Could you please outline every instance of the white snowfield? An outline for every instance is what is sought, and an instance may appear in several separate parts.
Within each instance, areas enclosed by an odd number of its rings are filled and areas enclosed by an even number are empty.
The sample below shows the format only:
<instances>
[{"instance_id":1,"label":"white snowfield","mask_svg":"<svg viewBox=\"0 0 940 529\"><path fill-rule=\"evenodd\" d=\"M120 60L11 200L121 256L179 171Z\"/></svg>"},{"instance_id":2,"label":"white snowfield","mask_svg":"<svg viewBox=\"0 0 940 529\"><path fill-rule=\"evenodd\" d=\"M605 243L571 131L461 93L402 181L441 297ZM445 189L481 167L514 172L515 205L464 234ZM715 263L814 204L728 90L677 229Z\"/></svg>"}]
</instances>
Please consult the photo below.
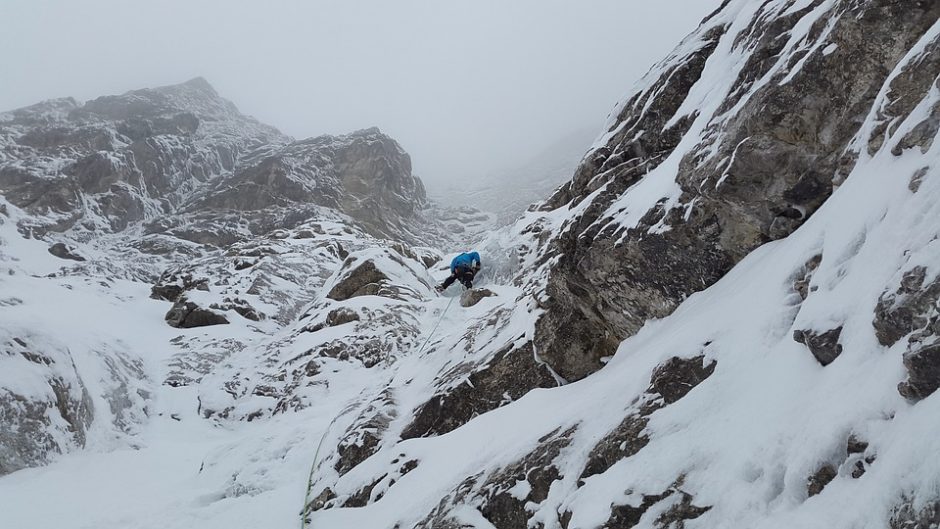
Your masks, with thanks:
<instances>
[{"instance_id":1,"label":"white snowfield","mask_svg":"<svg viewBox=\"0 0 940 529\"><path fill-rule=\"evenodd\" d=\"M940 393L915 402L902 399L897 386L909 376L901 360L908 340L881 346L871 323L882 293L897 291L905 274L922 266L926 285L940 276L940 141L892 153L899 141L940 106L940 90L934 82L910 115L892 124L879 148L869 151L869 142L890 99L889 81L922 59L940 34L938 22L894 69L853 142L859 161L826 202L793 234L757 248L716 284L687 298L671 316L648 322L638 334L624 341L602 370L575 383L535 389L442 435L401 439L419 407L437 394L469 384L473 369L489 364L505 347L531 341L547 264L537 258L542 243L532 225L555 234L588 208L592 198L548 212L531 211L513 225L479 240L486 275L480 284L495 294L466 309L452 299L458 287L438 298L431 288L445 277L451 253L428 269L420 262L434 250L405 251L335 222L311 239L286 237L270 244L281 263L269 270L232 271L220 253L189 264L206 275L221 274L229 282L192 295L204 305L237 293L273 317L256 322L227 311L230 324L177 330L163 322L170 303L149 298L151 284L101 275L120 255L92 242L77 248L90 262L74 269L47 252L48 242L23 238L15 226L27 214L0 198L0 343L15 354L0 356L0 400L14 394L48 404L49 425L43 428L65 452L46 465L0 476L0 529L220 529L309 527L319 529L403 529L416 527L437 510L461 528L495 529L482 514L473 488L555 439L566 438L551 464L559 474L543 501L526 505L530 527L558 529L561 513L570 513L565 529L607 528L612 506L637 506L673 487L687 493L703 512L673 528L886 528L900 503L919 511L940 497ZM668 62L692 54L711 26L730 26L675 119L698 112L687 137L670 157L614 202L615 222L629 229L658 201L677 201L679 159L700 143L746 57L733 43L756 13L795 12L814 2L732 0L728 8L683 42ZM715 371L684 397L652 412L643 430L649 444L600 473L580 478L595 445L648 402L653 371L671 358L701 356ZM80 448L59 414L50 380L60 380L94 411ZM798 47L829 55L835 51L808 27L837 2L816 2L783 50L779 66L801 67L784 59ZM385 275L390 290L340 299L334 290L364 261ZM794 331L826 331L841 326L841 354L825 367L794 337ZM379 431L374 453L342 474L340 449L364 445L355 433ZM364 506L310 510L302 522L301 510L328 487L338 503L349 499L370 486ZM676 493L643 511L634 527L660 528L659 518L685 498ZM807 479L828 464L836 474L819 494L808 495ZM359 355L351 358L311 354L338 342ZM523 478L506 490L515 498L527 498L531 485ZM360 319L323 325L342 310L356 313ZM251 295L240 290L260 277L268 285ZM852 437L868 442L861 452L846 453ZM52 361L41 365L24 354L39 350ZM327 250L339 241L355 261ZM793 285L809 276L805 297ZM2 423L0 433L24 426Z\"/></svg>"}]
</instances>

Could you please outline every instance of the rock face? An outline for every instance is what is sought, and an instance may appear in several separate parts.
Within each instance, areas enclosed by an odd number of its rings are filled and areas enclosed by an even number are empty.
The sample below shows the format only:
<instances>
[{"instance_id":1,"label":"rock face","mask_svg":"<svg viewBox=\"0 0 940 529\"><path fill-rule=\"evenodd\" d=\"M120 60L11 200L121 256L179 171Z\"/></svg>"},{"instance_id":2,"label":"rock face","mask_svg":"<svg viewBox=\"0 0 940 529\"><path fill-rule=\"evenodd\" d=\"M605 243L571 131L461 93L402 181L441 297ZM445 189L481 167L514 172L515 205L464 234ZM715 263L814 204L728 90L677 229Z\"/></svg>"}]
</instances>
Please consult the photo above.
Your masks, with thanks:
<instances>
[{"instance_id":1,"label":"rock face","mask_svg":"<svg viewBox=\"0 0 940 529\"><path fill-rule=\"evenodd\" d=\"M221 246L246 237L245 232L219 236L227 222L219 222L223 212L233 212L256 235L278 228L293 227L316 215L310 206L323 206L352 216L373 234L415 242L427 223L420 213L427 205L423 183L411 174L411 158L395 141L374 128L339 136L325 136L297 141L238 112L232 103L220 97L205 80L198 78L182 84L98 98L82 105L70 99L50 101L4 114L0 122L0 190L11 203L32 213L30 224L21 227L39 234L50 231L116 232L145 220L151 233L168 233L186 239ZM198 219L200 224L223 224L193 229L192 221Z\"/></svg>"},{"instance_id":2,"label":"rock face","mask_svg":"<svg viewBox=\"0 0 940 529\"><path fill-rule=\"evenodd\" d=\"M94 408L83 382L72 366L60 366L61 355L36 352L24 340L16 339L4 345L4 355L15 355L25 362L50 368L52 374L44 381L43 396L39 398L6 390L0 391L0 419L0 476L28 467L48 462L55 455L72 447L85 446L87 432L94 417Z\"/></svg>"},{"instance_id":3,"label":"rock face","mask_svg":"<svg viewBox=\"0 0 940 529\"><path fill-rule=\"evenodd\" d=\"M430 225L421 188L398 146L374 130L297 142L236 114L201 82L88 102L55 101L0 116L3 184L16 203L0 199L0 463L4 470L45 463L56 454L106 440L108 449L152 440L134 428L151 421L208 421L215 427L197 479L227 505L255 509L258 495L297 497L297 469L312 465L304 514L314 527L577 529L601 527L800 527L815 519L840 527L931 525L935 520L938 299L940 143L935 142L940 104L940 6L936 2L729 0L650 73L618 110L569 183L517 222L481 241L489 297L464 311L432 291L447 272L447 232L467 221L470 239L486 219L467 209ZM48 254L50 230L87 260L66 263ZM191 507L202 520L216 503ZM171 306L171 321L187 330L169 329L162 317ZM415 244L431 237L441 252ZM190 327L225 319L225 327Z\"/></svg>"},{"instance_id":4,"label":"rock face","mask_svg":"<svg viewBox=\"0 0 940 529\"><path fill-rule=\"evenodd\" d=\"M500 407L507 401L519 399L534 387L552 388L558 384L548 370L532 361L531 346L499 352L488 365L469 374L466 383L448 391L443 391L432 397L417 410L414 418L401 434L402 439L442 435L464 424L474 417ZM454 375L446 372L444 376Z\"/></svg>"},{"instance_id":5,"label":"rock face","mask_svg":"<svg viewBox=\"0 0 940 529\"><path fill-rule=\"evenodd\" d=\"M550 528L799 525L800 521L833 515L840 525L889 524L891 502L832 514L830 499L854 497L854 489L877 490L870 475L880 466L904 468L932 482L935 473L912 458L890 455L882 440L932 424L930 399L936 398L936 278L937 248L936 199L937 78L940 74L940 6L934 2L728 0L661 63L618 108L568 184L511 228L511 249L492 241L488 254L511 253L511 262L493 263L521 291L507 314L492 309L492 321L459 328L460 340L432 337L421 362L437 362L442 352L463 358L436 372L430 393L422 376L383 388L381 406L373 400L342 435L343 454L326 457L311 489L318 523L341 523L354 515L347 507L395 510L398 527ZM897 520L931 520L932 511L918 511L936 499L907 481L897 489L920 497L916 508L899 508ZM437 490L412 503L408 482ZM801 500L777 513L762 508L787 498ZM918 416L909 430L890 414ZM418 464L401 480L397 470L409 459ZM917 442L916 453L929 458L931 446ZM735 505L746 497L760 512Z\"/></svg>"},{"instance_id":6,"label":"rock face","mask_svg":"<svg viewBox=\"0 0 940 529\"><path fill-rule=\"evenodd\" d=\"M560 259L551 269L546 289L546 313L537 326L536 342L544 358L565 378L573 381L597 370L619 341L635 333L647 319L668 315L685 297L716 282L736 263L761 244L790 235L829 198L834 184L854 165L851 143L892 69L940 16L940 6L932 2L899 3L887 1L840 2L820 18L815 4L780 14L770 2L753 20L747 39L748 59L717 77L707 64L720 50L743 45L730 30L733 25L721 16L709 20L668 59L648 74L647 86L616 109L601 146L586 157L572 179L546 203L545 208L577 207L583 212L568 222L551 246ZM659 180L665 190L642 203L628 200L631 185ZM909 90L914 101L930 75L915 75L910 69L907 82L894 81L899 103ZM698 109L692 98L702 89L726 94L719 108ZM786 37L798 20L812 25L804 39L813 45L797 47ZM892 33L899 38L871 38ZM899 107L898 116L911 112Z\"/></svg>"},{"instance_id":7,"label":"rock face","mask_svg":"<svg viewBox=\"0 0 940 529\"><path fill-rule=\"evenodd\" d=\"M102 97L83 104L70 99L55 100L0 114L0 231L0 266L9 276L40 277L7 247L9 238L49 239L58 231L48 253L73 263L48 277L74 277L76 284L96 286L90 294L65 280L48 299L62 299L69 324L95 311L86 302L69 305L82 291L92 300L115 297L105 307L120 306L133 297L118 280L151 283L150 297L167 302L163 326L192 330L165 346L174 351L165 383L174 388L199 384L209 374L226 379L224 398L206 390L199 414L216 419L251 419L308 405L302 390L326 363L353 363L370 367L389 360L416 339L412 308L338 306L318 292L349 256L380 266L387 280L374 289L364 284L341 296L346 301L367 294L414 302L426 294L426 268L441 258L435 250L412 247L413 243L445 244L447 230L430 209L422 182L411 173L411 159L396 141L375 129L296 141L240 112L201 78L186 83ZM151 355L143 350L128 351L129 358L110 352L110 347L134 349L135 336L120 336L130 314L144 314L138 306L105 322L87 321L88 333L112 337L92 355L107 365L85 367L102 378L86 385L71 366L74 355L10 352L0 357L7 378L0 377L3 423L0 429L0 473L48 462L54 455L82 447L92 420L118 437L132 431L146 414L147 391L134 389L147 384L134 359ZM277 356L278 348L241 337L208 338L200 328L222 324L251 326L259 337L292 323L298 336L310 335L311 319L347 331L285 363L268 359L278 370L255 379L226 371L218 364L250 347L260 356ZM43 310L44 321L25 324L23 334L55 335L57 311ZM235 414L232 401L245 395L265 403ZM3 286L0 307L30 306ZM21 372L19 357L30 363L24 369L42 379L40 384ZM17 320L4 313L5 328Z\"/></svg>"},{"instance_id":8,"label":"rock face","mask_svg":"<svg viewBox=\"0 0 940 529\"><path fill-rule=\"evenodd\" d=\"M936 306L940 300L940 277L927 282L926 267L916 266L903 274L900 280L900 286L893 292L885 291L878 300L873 323L879 343L886 346L893 346L904 337L908 338L906 351L903 356L903 363L908 372L908 379L898 384L898 390L905 398L916 401L927 397L940 388L940 335L940 315Z\"/></svg>"},{"instance_id":9,"label":"rock face","mask_svg":"<svg viewBox=\"0 0 940 529\"><path fill-rule=\"evenodd\" d=\"M908 372L908 379L898 384L898 390L903 397L916 401L924 399L934 393L940 386L940 344L919 347L904 354L903 363Z\"/></svg>"}]
</instances>

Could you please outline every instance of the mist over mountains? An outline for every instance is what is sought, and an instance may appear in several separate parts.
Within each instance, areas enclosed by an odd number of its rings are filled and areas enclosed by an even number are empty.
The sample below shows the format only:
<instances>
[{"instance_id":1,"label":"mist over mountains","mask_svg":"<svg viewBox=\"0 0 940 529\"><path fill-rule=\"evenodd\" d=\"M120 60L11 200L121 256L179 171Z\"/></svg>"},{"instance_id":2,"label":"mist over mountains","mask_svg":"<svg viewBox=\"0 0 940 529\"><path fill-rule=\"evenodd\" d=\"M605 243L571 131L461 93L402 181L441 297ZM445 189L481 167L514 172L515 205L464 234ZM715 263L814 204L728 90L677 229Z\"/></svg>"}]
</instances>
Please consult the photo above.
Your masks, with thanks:
<instances>
[{"instance_id":1,"label":"mist over mountains","mask_svg":"<svg viewBox=\"0 0 940 529\"><path fill-rule=\"evenodd\" d=\"M383 529L585 529L747 527L931 528L940 522L940 242L940 3L857 0L727 0L647 72L615 107L600 130L571 132L516 167L428 185L414 173L412 157L394 136L377 127L298 139L243 113L203 78L90 99L55 98L0 115L0 526L24 528L357 527ZM471 288L434 289L451 273L451 258L472 247L484 263Z\"/></svg>"}]
</instances>

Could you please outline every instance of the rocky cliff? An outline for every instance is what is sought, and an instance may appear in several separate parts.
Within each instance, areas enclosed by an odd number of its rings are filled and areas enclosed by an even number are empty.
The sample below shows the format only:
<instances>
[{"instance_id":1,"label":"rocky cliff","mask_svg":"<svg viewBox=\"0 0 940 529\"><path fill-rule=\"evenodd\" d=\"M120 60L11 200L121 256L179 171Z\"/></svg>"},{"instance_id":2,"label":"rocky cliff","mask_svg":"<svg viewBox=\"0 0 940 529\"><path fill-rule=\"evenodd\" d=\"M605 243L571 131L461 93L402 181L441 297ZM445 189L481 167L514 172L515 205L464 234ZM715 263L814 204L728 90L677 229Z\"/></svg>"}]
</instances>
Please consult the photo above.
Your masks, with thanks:
<instances>
[{"instance_id":1,"label":"rocky cliff","mask_svg":"<svg viewBox=\"0 0 940 529\"><path fill-rule=\"evenodd\" d=\"M394 248L424 270L435 254L409 246L421 242L442 246L450 245L449 228L427 201L421 181L411 173L410 156L393 140L376 129L296 141L242 114L201 78L183 84L102 97L82 104L71 99L53 100L0 115L0 224L3 230L3 305L8 312L2 331L5 373L0 404L0 474L49 461L55 454L88 445L91 429L118 437L134 433L151 412L152 388L163 380L178 386L200 375L171 372L154 380L145 370L147 358L164 338L125 337L128 314L117 312L107 298L131 299L146 291L155 299L174 303L157 310L171 327L188 328L233 322L271 323L266 332L292 320L314 297L313 292L351 252L373 246ZM172 365L190 361L195 372L245 346L236 338L227 337ZM145 320L148 310L117 305L137 315L130 320ZM198 347L182 338L175 344L186 351ZM486 225L488 217L471 219L469 225ZM93 337L79 338L83 325Z\"/></svg>"},{"instance_id":2,"label":"rocky cliff","mask_svg":"<svg viewBox=\"0 0 940 529\"><path fill-rule=\"evenodd\" d=\"M937 213L929 186L936 155L940 6L932 2L731 1L727 2L659 64L613 112L607 128L569 182L505 234L488 239L489 253L512 256L503 265L521 291L514 312L529 317L501 334L502 350L464 368L463 385L438 386L432 397L404 414L406 429L383 434L360 466L320 467L314 519L326 524L349 520L366 524L394 516L406 527L519 527L902 526L934 520L938 467L917 465L931 450L924 437L938 387L933 276L936 271ZM366 495L367 511L336 508L360 505Z\"/></svg>"},{"instance_id":3,"label":"rocky cliff","mask_svg":"<svg viewBox=\"0 0 940 529\"><path fill-rule=\"evenodd\" d=\"M611 115L608 124L569 182L506 229L478 234L486 275L470 295L437 297L431 287L446 274L448 233L458 221L430 208L401 148L375 130L296 142L231 111L201 82L87 102L53 101L3 115L3 206L0 315L11 324L2 329L0 472L54 461L35 476L16 471L0 480L0 518L38 490L95 476L102 482L133 483L141 471L172 490L126 506L80 494L64 495L65 510L91 527L120 527L132 518L147 526L285 526L399 528L931 527L940 506L938 309L940 160L940 5L927 1L849 0L728 0L641 81ZM78 162L101 151L116 160L81 173ZM160 146L150 158L129 148L138 141ZM118 186L132 207L113 208ZM86 451L58 461L56 454L82 446ZM485 223L466 211L458 224ZM55 521L53 509L28 520Z\"/></svg>"},{"instance_id":4,"label":"rocky cliff","mask_svg":"<svg viewBox=\"0 0 940 529\"><path fill-rule=\"evenodd\" d=\"M428 204L422 182L412 175L410 157L395 141L374 128L342 136L325 136L297 141L238 112L232 103L220 97L205 80L198 78L179 85L133 91L119 96L106 96L82 104L70 99L49 101L0 115L0 190L11 203L30 212L32 221L22 227L40 234L48 231L82 233L87 240L97 233L118 232L143 223L146 234L163 233L194 242L221 245L251 235L265 234L276 228L290 228L315 215L315 207L325 207L349 215L374 234L416 242L423 232L420 213Z\"/></svg>"}]
</instances>

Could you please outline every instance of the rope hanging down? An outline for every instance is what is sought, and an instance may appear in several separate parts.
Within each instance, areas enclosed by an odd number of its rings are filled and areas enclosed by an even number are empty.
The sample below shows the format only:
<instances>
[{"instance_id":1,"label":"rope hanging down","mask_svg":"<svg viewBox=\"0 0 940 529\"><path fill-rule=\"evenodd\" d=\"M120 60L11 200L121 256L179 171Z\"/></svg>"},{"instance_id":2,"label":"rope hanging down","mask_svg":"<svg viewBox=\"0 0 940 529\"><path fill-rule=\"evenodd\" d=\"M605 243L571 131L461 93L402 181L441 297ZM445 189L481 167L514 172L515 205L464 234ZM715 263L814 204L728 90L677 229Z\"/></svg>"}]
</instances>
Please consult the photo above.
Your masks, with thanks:
<instances>
[{"instance_id":1,"label":"rope hanging down","mask_svg":"<svg viewBox=\"0 0 940 529\"><path fill-rule=\"evenodd\" d=\"M420 355L433 337L436 331L443 320L446 314L453 302L456 296L450 298L450 300L448 304L445 308L433 329L424 343L418 351L416 355Z\"/></svg>"},{"instance_id":2,"label":"rope hanging down","mask_svg":"<svg viewBox=\"0 0 940 529\"><path fill-rule=\"evenodd\" d=\"M309 471L304 503L301 513L301 529L308 529L308 509L310 502L310 495L312 490L314 474L319 460L319 454L326 437L338 419L343 415L345 410L343 410L333 418L324 432L319 441L315 452L313 462ZM451 306L456 296L450 298L450 300L441 315L428 337L416 354L420 355L433 337L436 331L442 322L447 312Z\"/></svg>"}]
</instances>

